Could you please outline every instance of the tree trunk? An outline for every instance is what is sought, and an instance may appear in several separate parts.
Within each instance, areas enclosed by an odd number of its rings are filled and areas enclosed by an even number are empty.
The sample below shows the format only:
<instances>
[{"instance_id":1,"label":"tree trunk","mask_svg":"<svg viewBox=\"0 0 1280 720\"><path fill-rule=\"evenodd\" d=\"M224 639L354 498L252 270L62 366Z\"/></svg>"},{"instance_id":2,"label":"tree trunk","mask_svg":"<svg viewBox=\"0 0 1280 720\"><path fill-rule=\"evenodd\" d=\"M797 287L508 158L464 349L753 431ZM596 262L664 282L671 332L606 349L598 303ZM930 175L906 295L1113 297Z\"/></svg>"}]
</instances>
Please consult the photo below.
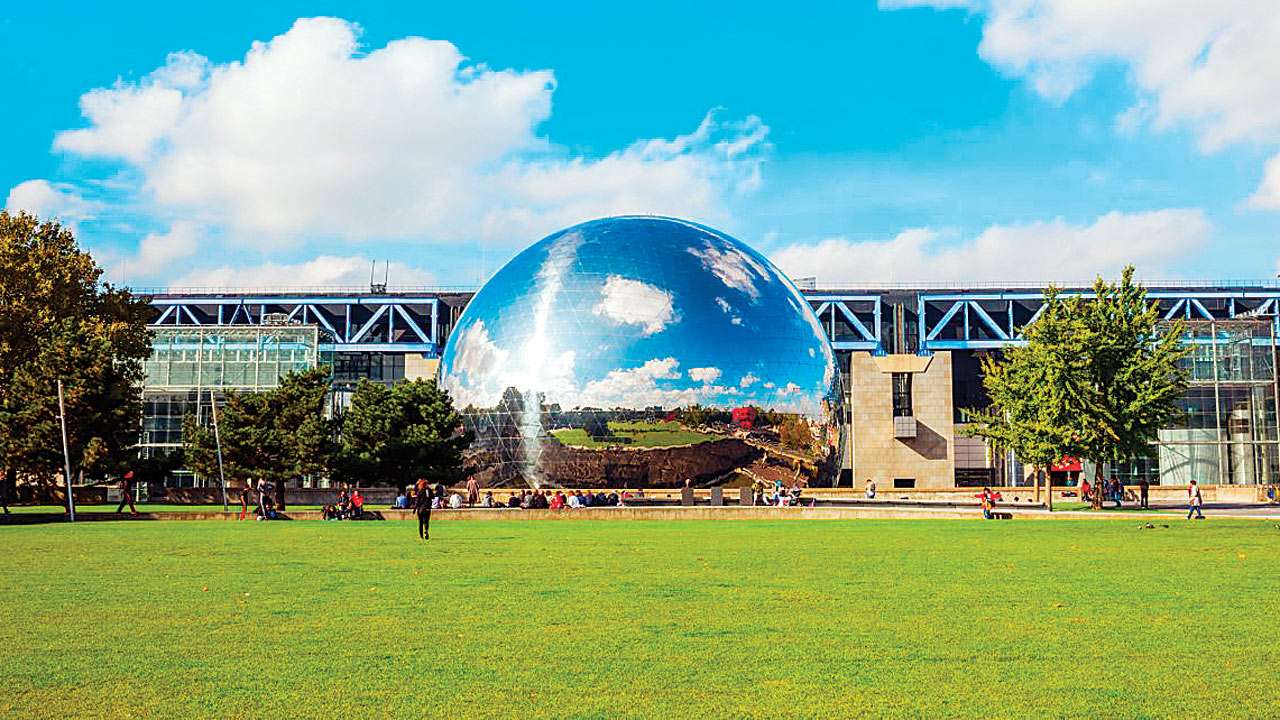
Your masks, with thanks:
<instances>
[{"instance_id":1,"label":"tree trunk","mask_svg":"<svg viewBox=\"0 0 1280 720\"><path fill-rule=\"evenodd\" d=\"M1039 474L1039 470L1033 468L1035 500L1035 503L1040 504L1042 501L1041 496L1042 492Z\"/></svg>"},{"instance_id":2,"label":"tree trunk","mask_svg":"<svg viewBox=\"0 0 1280 720\"><path fill-rule=\"evenodd\" d=\"M1091 502L1091 508L1095 510L1101 510L1104 487L1104 482L1102 470L1101 471L1102 464L1098 463L1095 467L1095 480Z\"/></svg>"},{"instance_id":3,"label":"tree trunk","mask_svg":"<svg viewBox=\"0 0 1280 720\"><path fill-rule=\"evenodd\" d=\"M276 510L282 512L286 509L285 502L285 480L283 479L277 482L275 487L276 493Z\"/></svg>"},{"instance_id":4,"label":"tree trunk","mask_svg":"<svg viewBox=\"0 0 1280 720\"><path fill-rule=\"evenodd\" d=\"M1046 507L1049 512L1053 512L1052 480L1052 476L1050 471L1047 468L1044 473L1044 477L1046 498Z\"/></svg>"}]
</instances>

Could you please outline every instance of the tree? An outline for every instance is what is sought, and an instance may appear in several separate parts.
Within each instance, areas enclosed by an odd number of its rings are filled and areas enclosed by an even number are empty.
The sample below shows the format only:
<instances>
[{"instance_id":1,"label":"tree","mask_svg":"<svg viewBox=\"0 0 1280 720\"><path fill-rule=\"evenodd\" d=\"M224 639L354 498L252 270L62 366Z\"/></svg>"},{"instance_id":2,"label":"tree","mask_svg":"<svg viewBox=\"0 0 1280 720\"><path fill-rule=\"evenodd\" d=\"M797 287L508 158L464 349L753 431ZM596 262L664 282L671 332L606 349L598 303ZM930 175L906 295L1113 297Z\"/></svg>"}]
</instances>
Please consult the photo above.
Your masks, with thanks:
<instances>
[{"instance_id":1,"label":"tree","mask_svg":"<svg viewBox=\"0 0 1280 720\"><path fill-rule=\"evenodd\" d=\"M1156 303L1147 301L1145 288L1133 281L1133 267L1127 267L1118 283L1109 284L1098 277L1093 288L1094 298L1063 297L1055 287L1046 290L1041 318L1024 329L1027 345L1008 349L1002 358L987 356L982 361L983 383L992 404L985 410L963 409L968 434L985 438L1000 449L1012 451L1022 462L1042 471L1068 455L1093 460L1098 464L1130 460L1145 453L1158 434L1177 414L1177 400L1187 389L1187 376L1177 363L1186 355L1181 324L1163 325Z\"/></svg>"},{"instance_id":2,"label":"tree","mask_svg":"<svg viewBox=\"0 0 1280 720\"><path fill-rule=\"evenodd\" d=\"M462 465L462 453L471 444L472 434L463 430L463 418L454 408L447 393L439 389L433 380L410 380L388 387L362 380L355 390L349 406L341 416L341 445L339 465L343 474L350 479L403 486L424 478L452 481L458 478Z\"/></svg>"},{"instance_id":3,"label":"tree","mask_svg":"<svg viewBox=\"0 0 1280 720\"><path fill-rule=\"evenodd\" d=\"M29 214L0 212L0 350L0 455L4 462L5 484L11 488L19 474L41 481L59 476L63 463L57 405L57 379L63 380L72 474L79 475L109 472L130 463L140 430L142 363L151 353L147 301L101 281L102 272L89 254L78 247L71 232L55 222L41 222Z\"/></svg>"},{"instance_id":4,"label":"tree","mask_svg":"<svg viewBox=\"0 0 1280 720\"><path fill-rule=\"evenodd\" d=\"M779 425L779 440L784 447L796 451L811 452L814 441L813 435L806 420L798 415L790 415Z\"/></svg>"},{"instance_id":5,"label":"tree","mask_svg":"<svg viewBox=\"0 0 1280 720\"><path fill-rule=\"evenodd\" d=\"M329 385L327 368L315 368L302 372L292 372L282 377L277 388L260 392L227 392L225 404L219 410L218 435L221 439L223 471L228 478L268 480L275 486L277 507L284 508L284 487L288 480L304 476L325 473L331 468L335 450L334 425L324 412ZM218 477L217 438L212 427L199 422L198 418L188 415L184 420L183 434L185 454L189 467L203 477Z\"/></svg>"}]
</instances>

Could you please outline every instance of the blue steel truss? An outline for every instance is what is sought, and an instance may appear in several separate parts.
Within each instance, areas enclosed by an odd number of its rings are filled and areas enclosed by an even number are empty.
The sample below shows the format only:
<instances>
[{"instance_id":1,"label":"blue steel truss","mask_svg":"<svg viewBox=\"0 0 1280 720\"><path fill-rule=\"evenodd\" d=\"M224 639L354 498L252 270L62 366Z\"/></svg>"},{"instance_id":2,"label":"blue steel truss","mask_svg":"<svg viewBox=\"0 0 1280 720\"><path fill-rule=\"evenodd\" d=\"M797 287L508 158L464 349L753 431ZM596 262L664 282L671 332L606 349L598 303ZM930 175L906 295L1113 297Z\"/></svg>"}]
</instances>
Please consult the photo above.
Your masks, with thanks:
<instances>
[{"instance_id":1,"label":"blue steel truss","mask_svg":"<svg viewBox=\"0 0 1280 720\"><path fill-rule=\"evenodd\" d=\"M1041 292L1015 292L918 294L916 311L921 351L994 349L1026 343L1021 330L1035 321L1044 308ZM1280 334L1280 290L1170 290L1152 289L1147 296L1156 301L1165 319L1226 320L1249 317L1269 317ZM1082 290L1062 291L1062 296L1094 297L1093 292Z\"/></svg>"},{"instance_id":2,"label":"blue steel truss","mask_svg":"<svg viewBox=\"0 0 1280 720\"><path fill-rule=\"evenodd\" d=\"M828 294L806 293L806 297L830 339L835 350L863 350L878 353L883 352L882 333L882 297L875 294Z\"/></svg>"},{"instance_id":3,"label":"blue steel truss","mask_svg":"<svg viewBox=\"0 0 1280 720\"><path fill-rule=\"evenodd\" d=\"M321 350L339 352L414 352L438 357L445 341L440 322L441 297L431 294L359 293L317 294L164 294L152 296L153 326L254 326L281 322L319 325L326 333ZM909 345L919 351L996 349L1025 343L1021 330L1038 318L1043 306L1042 294L1037 288L1002 291L869 291L850 293L817 290L804 293L836 351L864 351L880 354L886 352L886 333L919 335ZM1158 302L1165 318L1224 320L1245 317L1270 317L1280 335L1280 289L1219 287L1198 289L1154 288L1147 294ZM891 294L895 303L912 296L916 306L907 312L908 326L891 332L885 306ZM1063 296L1092 297L1088 289L1063 290Z\"/></svg>"},{"instance_id":4,"label":"blue steel truss","mask_svg":"<svg viewBox=\"0 0 1280 720\"><path fill-rule=\"evenodd\" d=\"M341 295L195 295L171 294L153 296L150 303L155 314L150 324L157 327L188 326L251 326L292 323L317 325L325 331L320 350L346 353L365 352L413 352L437 356L441 348L439 333L439 298L425 295L363 294Z\"/></svg>"}]
</instances>

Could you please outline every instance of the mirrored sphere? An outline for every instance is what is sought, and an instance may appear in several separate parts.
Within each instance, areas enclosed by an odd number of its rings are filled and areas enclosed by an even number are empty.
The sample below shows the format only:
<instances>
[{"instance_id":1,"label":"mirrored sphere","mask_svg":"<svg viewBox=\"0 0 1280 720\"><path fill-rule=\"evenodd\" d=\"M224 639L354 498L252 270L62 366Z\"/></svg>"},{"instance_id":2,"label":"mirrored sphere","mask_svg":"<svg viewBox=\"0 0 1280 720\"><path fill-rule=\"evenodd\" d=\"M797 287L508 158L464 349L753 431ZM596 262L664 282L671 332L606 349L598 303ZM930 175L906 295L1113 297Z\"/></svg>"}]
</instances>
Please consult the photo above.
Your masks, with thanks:
<instances>
[{"instance_id":1,"label":"mirrored sphere","mask_svg":"<svg viewBox=\"0 0 1280 720\"><path fill-rule=\"evenodd\" d=\"M721 232L688 221L648 216L599 219L556 232L520 253L492 277L469 303L452 332L440 364L439 382L462 411L475 438L466 461L485 484L584 487L662 487L783 481L827 484L838 467L841 441L839 371L831 346L811 308L789 279L760 254Z\"/></svg>"}]
</instances>

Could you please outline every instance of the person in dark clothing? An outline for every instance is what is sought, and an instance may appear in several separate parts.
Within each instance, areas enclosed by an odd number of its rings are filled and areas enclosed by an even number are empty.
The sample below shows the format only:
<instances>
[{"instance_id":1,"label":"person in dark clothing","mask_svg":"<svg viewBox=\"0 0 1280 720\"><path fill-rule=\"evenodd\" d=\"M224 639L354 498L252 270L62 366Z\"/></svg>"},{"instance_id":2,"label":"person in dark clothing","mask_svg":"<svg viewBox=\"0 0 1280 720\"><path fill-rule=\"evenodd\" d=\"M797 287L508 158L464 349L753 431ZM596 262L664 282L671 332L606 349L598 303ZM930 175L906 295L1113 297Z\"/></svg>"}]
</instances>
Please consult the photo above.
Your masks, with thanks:
<instances>
[{"instance_id":1,"label":"person in dark clothing","mask_svg":"<svg viewBox=\"0 0 1280 720\"><path fill-rule=\"evenodd\" d=\"M421 540L429 540L429 527L432 497L433 493L429 491L426 480L419 480L417 484L417 490L414 496L414 509L417 515L419 524L419 534Z\"/></svg>"},{"instance_id":2,"label":"person in dark clothing","mask_svg":"<svg viewBox=\"0 0 1280 720\"><path fill-rule=\"evenodd\" d=\"M517 509L521 507L521 496L513 493L509 497L507 503L507 507L513 509Z\"/></svg>"},{"instance_id":3,"label":"person in dark clothing","mask_svg":"<svg viewBox=\"0 0 1280 720\"><path fill-rule=\"evenodd\" d=\"M1139 480L1140 500L1140 507L1143 509L1149 509L1149 492L1150 482L1144 477Z\"/></svg>"},{"instance_id":4,"label":"person in dark clothing","mask_svg":"<svg viewBox=\"0 0 1280 720\"><path fill-rule=\"evenodd\" d=\"M238 519L242 521L246 519L248 507L253 494L252 480L246 482L246 485L240 489L240 497L242 508Z\"/></svg>"},{"instance_id":5,"label":"person in dark clothing","mask_svg":"<svg viewBox=\"0 0 1280 720\"><path fill-rule=\"evenodd\" d=\"M119 481L119 488L121 492L121 499L115 513L121 513L126 503L130 506L131 514L139 514L134 504L133 494L134 488L134 475L133 471L127 471L121 477Z\"/></svg>"}]
</instances>

